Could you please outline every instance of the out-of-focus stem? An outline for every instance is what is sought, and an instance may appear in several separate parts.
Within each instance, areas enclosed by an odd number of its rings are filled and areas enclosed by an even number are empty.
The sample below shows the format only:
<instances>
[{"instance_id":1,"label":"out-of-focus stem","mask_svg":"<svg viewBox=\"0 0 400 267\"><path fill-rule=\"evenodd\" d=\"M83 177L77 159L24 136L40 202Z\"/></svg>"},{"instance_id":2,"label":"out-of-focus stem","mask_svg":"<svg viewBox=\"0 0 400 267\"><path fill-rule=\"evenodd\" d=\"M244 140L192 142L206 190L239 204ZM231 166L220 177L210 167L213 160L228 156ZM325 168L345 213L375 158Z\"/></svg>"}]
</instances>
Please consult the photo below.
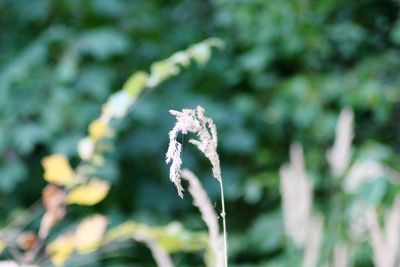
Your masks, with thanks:
<instances>
[{"instance_id":1,"label":"out-of-focus stem","mask_svg":"<svg viewBox=\"0 0 400 267\"><path fill-rule=\"evenodd\" d=\"M226 267L228 266L228 262L227 245L227 240L226 221L226 216L224 198L224 193L222 179L219 180L220 185L221 199L222 210L221 214L223 225L223 234L224 242L223 240L224 254L224 266Z\"/></svg>"}]
</instances>

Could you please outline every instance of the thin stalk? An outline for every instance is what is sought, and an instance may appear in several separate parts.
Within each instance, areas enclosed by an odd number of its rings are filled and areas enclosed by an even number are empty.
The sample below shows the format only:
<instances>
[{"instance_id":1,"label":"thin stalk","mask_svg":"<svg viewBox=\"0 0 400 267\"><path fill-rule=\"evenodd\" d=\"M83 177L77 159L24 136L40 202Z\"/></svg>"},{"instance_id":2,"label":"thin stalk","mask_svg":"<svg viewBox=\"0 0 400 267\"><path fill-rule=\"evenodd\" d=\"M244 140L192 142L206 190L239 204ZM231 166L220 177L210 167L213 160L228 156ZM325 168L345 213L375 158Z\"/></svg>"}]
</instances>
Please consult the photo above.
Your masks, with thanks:
<instances>
[{"instance_id":1,"label":"thin stalk","mask_svg":"<svg viewBox=\"0 0 400 267\"><path fill-rule=\"evenodd\" d=\"M220 179L219 182L220 185L221 199L222 210L221 215L223 223L223 234L224 242L223 240L224 252L224 266L227 267L228 265L227 245L227 240L226 221L226 216L224 198L224 193L222 179Z\"/></svg>"}]
</instances>

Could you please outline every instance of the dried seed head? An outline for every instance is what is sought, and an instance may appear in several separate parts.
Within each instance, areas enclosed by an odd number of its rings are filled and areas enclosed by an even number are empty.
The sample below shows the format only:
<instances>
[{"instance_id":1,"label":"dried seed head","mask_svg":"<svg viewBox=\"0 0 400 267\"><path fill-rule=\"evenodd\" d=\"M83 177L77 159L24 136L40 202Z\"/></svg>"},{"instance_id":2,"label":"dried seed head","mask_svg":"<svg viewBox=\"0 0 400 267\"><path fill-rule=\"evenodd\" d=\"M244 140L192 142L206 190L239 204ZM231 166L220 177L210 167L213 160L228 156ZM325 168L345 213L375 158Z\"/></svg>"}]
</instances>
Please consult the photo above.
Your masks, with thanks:
<instances>
[{"instance_id":1,"label":"dried seed head","mask_svg":"<svg viewBox=\"0 0 400 267\"><path fill-rule=\"evenodd\" d=\"M302 247L307 239L307 233L306 229L311 216L313 196L313 188L305 168L303 150L301 145L297 144L293 144L290 148L290 163L281 167L280 172L280 177L283 212L284 216L285 230L287 234L294 242L297 246Z\"/></svg>"},{"instance_id":2,"label":"dried seed head","mask_svg":"<svg viewBox=\"0 0 400 267\"><path fill-rule=\"evenodd\" d=\"M167 164L171 162L170 173L169 175L170 179L175 185L178 191L179 196L183 198L183 189L181 185L181 179L180 177L182 161L181 156L182 145L177 140L177 135L180 133L184 134L193 133L197 135L197 138L191 139L189 142L193 144L208 158L212 165L213 173L214 177L219 181L221 181L221 174L219 157L217 151L217 132L216 127L211 118L205 117L203 108L199 106L195 110L189 109L184 109L180 111L171 110L170 113L175 116L177 121L174 127L169 133L169 146L166 155L166 162Z\"/></svg>"},{"instance_id":3,"label":"dried seed head","mask_svg":"<svg viewBox=\"0 0 400 267\"><path fill-rule=\"evenodd\" d=\"M353 126L353 119L354 115L352 110L350 108L346 108L341 111L336 128L336 135L335 142L333 146L327 153L327 158L330 166L331 172L335 177L342 176L349 164L351 156L352 150L351 146L353 139L354 135Z\"/></svg>"}]
</instances>

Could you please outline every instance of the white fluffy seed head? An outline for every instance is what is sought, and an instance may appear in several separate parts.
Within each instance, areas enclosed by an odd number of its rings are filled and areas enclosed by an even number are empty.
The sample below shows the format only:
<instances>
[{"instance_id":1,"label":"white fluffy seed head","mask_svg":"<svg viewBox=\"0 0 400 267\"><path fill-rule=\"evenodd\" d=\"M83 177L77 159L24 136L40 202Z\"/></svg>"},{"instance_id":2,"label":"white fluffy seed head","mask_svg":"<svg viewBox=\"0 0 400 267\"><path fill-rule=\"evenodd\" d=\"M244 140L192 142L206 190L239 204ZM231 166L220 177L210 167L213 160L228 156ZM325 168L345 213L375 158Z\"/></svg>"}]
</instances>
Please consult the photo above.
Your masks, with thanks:
<instances>
[{"instance_id":1,"label":"white fluffy seed head","mask_svg":"<svg viewBox=\"0 0 400 267\"><path fill-rule=\"evenodd\" d=\"M185 134L192 133L196 134L196 138L191 139L189 142L193 144L208 158L211 163L214 177L219 181L221 181L221 174L219 157L217 151L217 132L216 127L211 118L205 117L204 112L205 110L199 106L195 110L189 109L184 109L181 111L170 110L171 114L176 117L176 122L173 128L169 133L169 144L166 156L166 162L167 164L171 163L169 176L171 181L174 183L177 188L179 196L183 198L183 190L180 177L182 161L181 156L182 145L177 140L177 135L180 133Z\"/></svg>"},{"instance_id":2,"label":"white fluffy seed head","mask_svg":"<svg viewBox=\"0 0 400 267\"><path fill-rule=\"evenodd\" d=\"M336 128L336 136L335 141L333 146L327 153L327 157L330 167L332 175L336 177L342 176L349 164L351 157L352 151L351 147L354 135L353 125L354 117L353 111L349 108L344 108L341 112L339 116Z\"/></svg>"},{"instance_id":3,"label":"white fluffy seed head","mask_svg":"<svg viewBox=\"0 0 400 267\"><path fill-rule=\"evenodd\" d=\"M312 185L306 171L302 146L299 144L293 144L290 148L290 163L281 167L280 172L280 177L282 201L284 220L284 224L286 233L298 247L303 247L307 237L307 227L310 221L312 209L313 195L313 190Z\"/></svg>"},{"instance_id":4,"label":"white fluffy seed head","mask_svg":"<svg viewBox=\"0 0 400 267\"><path fill-rule=\"evenodd\" d=\"M380 267L392 267L397 266L396 262L400 245L400 198L398 197L384 220L385 224L382 228L380 225L378 215L375 209L371 208L368 210L368 214L367 218L369 230L373 252L373 259L375 266Z\"/></svg>"}]
</instances>

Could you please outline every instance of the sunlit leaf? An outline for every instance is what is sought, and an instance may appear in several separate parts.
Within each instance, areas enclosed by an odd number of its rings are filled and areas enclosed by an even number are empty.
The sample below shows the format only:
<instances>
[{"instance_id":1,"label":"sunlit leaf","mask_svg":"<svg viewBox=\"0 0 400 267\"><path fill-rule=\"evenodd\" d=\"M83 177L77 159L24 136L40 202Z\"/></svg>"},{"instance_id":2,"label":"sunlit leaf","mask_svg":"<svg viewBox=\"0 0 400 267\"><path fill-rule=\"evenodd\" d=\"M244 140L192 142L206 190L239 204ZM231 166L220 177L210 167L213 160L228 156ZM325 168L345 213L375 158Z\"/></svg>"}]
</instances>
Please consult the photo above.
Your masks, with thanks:
<instances>
[{"instance_id":1,"label":"sunlit leaf","mask_svg":"<svg viewBox=\"0 0 400 267\"><path fill-rule=\"evenodd\" d=\"M6 245L1 239L0 241L0 254L3 252L6 247Z\"/></svg>"},{"instance_id":2,"label":"sunlit leaf","mask_svg":"<svg viewBox=\"0 0 400 267\"><path fill-rule=\"evenodd\" d=\"M189 51L191 52L192 56L196 61L198 64L203 65L209 61L211 54L210 47L203 43L199 43L191 47Z\"/></svg>"},{"instance_id":3,"label":"sunlit leaf","mask_svg":"<svg viewBox=\"0 0 400 267\"><path fill-rule=\"evenodd\" d=\"M134 222L136 221L127 221L109 230L105 236L105 242L109 243L117 240L130 239L136 235L145 236L152 239L157 239L161 235L164 230L163 227L152 227L145 224Z\"/></svg>"},{"instance_id":4,"label":"sunlit leaf","mask_svg":"<svg viewBox=\"0 0 400 267\"><path fill-rule=\"evenodd\" d=\"M67 200L68 204L74 204L91 206L96 204L103 200L107 196L110 186L108 182L93 178L86 184L80 185L73 189L68 193Z\"/></svg>"},{"instance_id":5,"label":"sunlit leaf","mask_svg":"<svg viewBox=\"0 0 400 267\"><path fill-rule=\"evenodd\" d=\"M170 253L181 251L196 251L205 249L208 244L207 234L204 232L192 232L187 230L179 223L174 222L164 227L152 227L145 224L137 223L133 221L128 221L109 230L105 236L105 242L108 243L118 240L122 240L130 238L141 240L142 239L151 239L158 243L158 245Z\"/></svg>"},{"instance_id":6,"label":"sunlit leaf","mask_svg":"<svg viewBox=\"0 0 400 267\"><path fill-rule=\"evenodd\" d=\"M106 136L110 132L108 124L101 120L97 119L98 120L94 120L89 126L89 135L92 139L97 140Z\"/></svg>"},{"instance_id":7,"label":"sunlit leaf","mask_svg":"<svg viewBox=\"0 0 400 267\"><path fill-rule=\"evenodd\" d=\"M72 254L74 250L74 236L72 233L68 233L58 237L55 240L48 244L46 250L49 255L51 261L56 267L64 266L64 264Z\"/></svg>"},{"instance_id":8,"label":"sunlit leaf","mask_svg":"<svg viewBox=\"0 0 400 267\"><path fill-rule=\"evenodd\" d=\"M78 226L75 233L75 247L79 253L88 253L92 251L97 249L103 237L108 221L106 217L101 215L94 215L82 221Z\"/></svg>"},{"instance_id":9,"label":"sunlit leaf","mask_svg":"<svg viewBox=\"0 0 400 267\"><path fill-rule=\"evenodd\" d=\"M180 251L196 251L201 250L206 248L208 244L208 240L206 232L191 232L184 228L182 224L174 222L163 228L163 230L158 237L158 241L160 246L168 252L173 253Z\"/></svg>"},{"instance_id":10,"label":"sunlit leaf","mask_svg":"<svg viewBox=\"0 0 400 267\"><path fill-rule=\"evenodd\" d=\"M148 85L151 87L157 86L159 83L179 73L179 68L172 62L168 60L164 60L152 64L151 67L151 75L149 79Z\"/></svg>"},{"instance_id":11,"label":"sunlit leaf","mask_svg":"<svg viewBox=\"0 0 400 267\"><path fill-rule=\"evenodd\" d=\"M127 92L132 98L137 97L140 93L145 87L148 80L149 76L148 74L142 71L134 73L130 78L129 76L129 78L123 86L123 90Z\"/></svg>"},{"instance_id":12,"label":"sunlit leaf","mask_svg":"<svg viewBox=\"0 0 400 267\"><path fill-rule=\"evenodd\" d=\"M42 159L42 163L44 170L44 178L49 182L54 183L58 185L67 185L73 182L75 176L74 172L69 163L65 155L59 154L48 156Z\"/></svg>"},{"instance_id":13,"label":"sunlit leaf","mask_svg":"<svg viewBox=\"0 0 400 267\"><path fill-rule=\"evenodd\" d=\"M121 239L127 239L131 237L139 227L139 224L136 223L132 221L128 221L126 222L121 224L113 228L108 231L105 237L106 242L110 242L115 241Z\"/></svg>"},{"instance_id":14,"label":"sunlit leaf","mask_svg":"<svg viewBox=\"0 0 400 267\"><path fill-rule=\"evenodd\" d=\"M78 151L79 157L83 160L90 160L92 157L94 152L95 146L95 145L94 141L90 138L87 137L82 139L78 142Z\"/></svg>"},{"instance_id":15,"label":"sunlit leaf","mask_svg":"<svg viewBox=\"0 0 400 267\"><path fill-rule=\"evenodd\" d=\"M103 112L111 117L120 118L124 117L127 113L132 103L132 100L130 96L127 92L123 91L120 91L110 96L107 102L103 107Z\"/></svg>"},{"instance_id":16,"label":"sunlit leaf","mask_svg":"<svg viewBox=\"0 0 400 267\"><path fill-rule=\"evenodd\" d=\"M188 53L182 52L184 51L180 51L175 53L170 57L170 61L174 63L180 65L184 67L189 65L190 61L190 57L189 57Z\"/></svg>"},{"instance_id":17,"label":"sunlit leaf","mask_svg":"<svg viewBox=\"0 0 400 267\"><path fill-rule=\"evenodd\" d=\"M165 250L170 253L181 251L196 251L205 249L208 244L207 234L204 232L192 232L187 230L179 223L174 222L164 227L152 227L145 224L137 223L133 221L129 221L115 227L108 231L105 237L105 242L109 243L113 241L139 237L138 240L143 239L150 239L155 241Z\"/></svg>"}]
</instances>

